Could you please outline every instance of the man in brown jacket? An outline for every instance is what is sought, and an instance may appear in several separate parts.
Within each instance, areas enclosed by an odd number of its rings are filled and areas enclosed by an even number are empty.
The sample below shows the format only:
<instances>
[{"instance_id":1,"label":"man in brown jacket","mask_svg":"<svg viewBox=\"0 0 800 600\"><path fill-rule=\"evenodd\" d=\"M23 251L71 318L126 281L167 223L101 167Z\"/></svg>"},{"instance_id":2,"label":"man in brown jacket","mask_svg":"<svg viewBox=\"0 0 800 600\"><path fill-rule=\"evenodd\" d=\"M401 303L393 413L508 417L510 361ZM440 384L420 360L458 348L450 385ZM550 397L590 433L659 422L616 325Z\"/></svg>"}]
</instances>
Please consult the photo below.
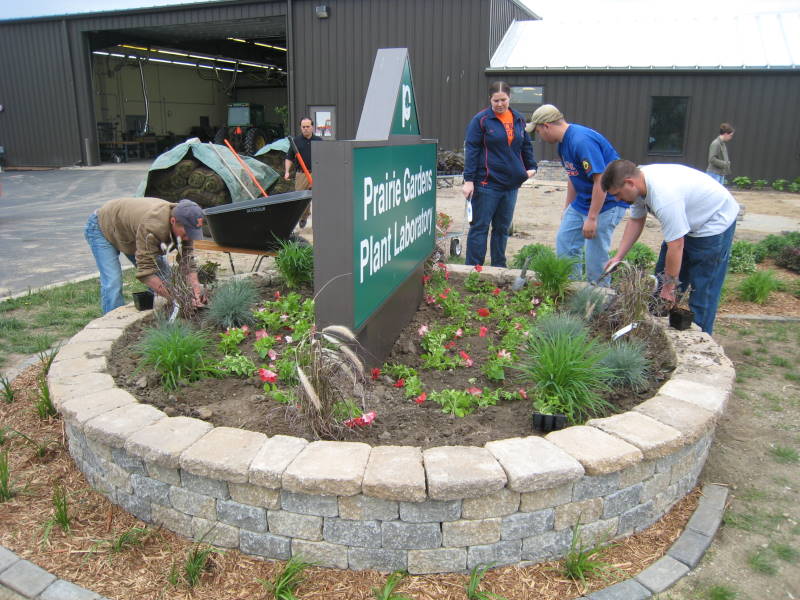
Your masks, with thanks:
<instances>
[{"instance_id":1,"label":"man in brown jacket","mask_svg":"<svg viewBox=\"0 0 800 600\"><path fill-rule=\"evenodd\" d=\"M164 255L176 248L188 257L190 271L186 277L194 292L194 302L197 307L204 303L204 294L197 278L196 267L192 255L193 248L192 240L202 239L203 210L194 202L185 198L176 204L158 198L132 197L111 200L98 209L89 217L85 230L85 237L91 249L100 272L101 306L104 314L124 304L122 292L122 272L119 260L120 251L137 267L136 277L160 296L171 298L164 281L170 274Z\"/></svg>"}]
</instances>

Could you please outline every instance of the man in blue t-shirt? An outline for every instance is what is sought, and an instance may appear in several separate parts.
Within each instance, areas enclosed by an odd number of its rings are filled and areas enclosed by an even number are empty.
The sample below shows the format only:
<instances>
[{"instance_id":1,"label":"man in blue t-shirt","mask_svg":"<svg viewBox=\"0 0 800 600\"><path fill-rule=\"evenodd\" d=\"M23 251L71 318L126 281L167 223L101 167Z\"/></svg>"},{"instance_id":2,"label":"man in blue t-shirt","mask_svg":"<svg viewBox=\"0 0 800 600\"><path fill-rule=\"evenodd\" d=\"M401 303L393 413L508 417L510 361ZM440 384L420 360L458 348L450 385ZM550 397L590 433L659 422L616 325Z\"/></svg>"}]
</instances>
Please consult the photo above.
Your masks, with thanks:
<instances>
[{"instance_id":1,"label":"man in blue t-shirt","mask_svg":"<svg viewBox=\"0 0 800 600\"><path fill-rule=\"evenodd\" d=\"M556 239L556 251L559 256L581 257L581 250L585 249L586 279L608 287L610 280L608 276L598 281L608 260L608 253L613 232L624 216L627 205L603 191L600 180L606 165L620 157L613 146L599 133L585 126L568 123L561 112L553 105L545 104L534 112L527 127L529 133L533 132L547 143L558 144L558 153L569 177L566 200L561 223ZM579 263L574 274L580 279L581 267Z\"/></svg>"}]
</instances>

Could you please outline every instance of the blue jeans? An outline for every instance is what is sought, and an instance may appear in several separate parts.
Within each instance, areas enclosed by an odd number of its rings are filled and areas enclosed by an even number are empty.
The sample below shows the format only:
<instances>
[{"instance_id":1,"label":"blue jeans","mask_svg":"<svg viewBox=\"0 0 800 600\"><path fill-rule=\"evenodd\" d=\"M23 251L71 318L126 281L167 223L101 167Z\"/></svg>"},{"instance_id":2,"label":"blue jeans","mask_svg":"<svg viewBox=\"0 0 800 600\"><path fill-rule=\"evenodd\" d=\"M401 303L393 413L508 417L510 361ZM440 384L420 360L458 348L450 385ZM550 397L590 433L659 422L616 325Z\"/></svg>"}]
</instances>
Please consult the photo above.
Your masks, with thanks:
<instances>
[{"instance_id":1,"label":"blue jeans","mask_svg":"<svg viewBox=\"0 0 800 600\"><path fill-rule=\"evenodd\" d=\"M595 237L589 240L583 237L583 226L587 217L569 205L564 213L556 239L556 252L558 256L567 256L581 258L581 251L585 249L585 266L586 280L593 283L599 278L608 259L608 254L614 229L624 217L626 208L622 206L616 206L602 212L597 216L597 227ZM581 279L583 265L578 263L573 274L573 279ZM610 277L606 277L597 284L606 287L610 285Z\"/></svg>"},{"instance_id":2,"label":"blue jeans","mask_svg":"<svg viewBox=\"0 0 800 600\"><path fill-rule=\"evenodd\" d=\"M707 174L722 185L725 185L726 181L726 179L724 175L722 175L708 171L707 170Z\"/></svg>"},{"instance_id":3,"label":"blue jeans","mask_svg":"<svg viewBox=\"0 0 800 600\"><path fill-rule=\"evenodd\" d=\"M101 310L104 314L125 304L123 297L122 270L119 259L120 251L106 239L99 227L97 215L93 213L88 220L84 232L85 238L94 256L100 275ZM162 274L168 273L169 269L164 256L160 256L155 259ZM125 254L131 263L136 265L135 256Z\"/></svg>"},{"instance_id":4,"label":"blue jeans","mask_svg":"<svg viewBox=\"0 0 800 600\"><path fill-rule=\"evenodd\" d=\"M465 265L483 265L486 253L487 239L490 224L492 229L490 245L491 266L502 267L507 267L505 252L508 238L508 233L513 217L518 190L498 190L479 185L475 185L472 201L473 219L468 233Z\"/></svg>"},{"instance_id":5,"label":"blue jeans","mask_svg":"<svg viewBox=\"0 0 800 600\"><path fill-rule=\"evenodd\" d=\"M727 271L731 247L736 225L735 221L724 233L706 237L684 237L684 247L679 277L681 290L685 289L687 285L691 285L689 307L694 313L694 321L705 332L712 333L722 288ZM661 274L664 270L667 248L666 243L662 243L660 254L656 266L656 273Z\"/></svg>"}]
</instances>

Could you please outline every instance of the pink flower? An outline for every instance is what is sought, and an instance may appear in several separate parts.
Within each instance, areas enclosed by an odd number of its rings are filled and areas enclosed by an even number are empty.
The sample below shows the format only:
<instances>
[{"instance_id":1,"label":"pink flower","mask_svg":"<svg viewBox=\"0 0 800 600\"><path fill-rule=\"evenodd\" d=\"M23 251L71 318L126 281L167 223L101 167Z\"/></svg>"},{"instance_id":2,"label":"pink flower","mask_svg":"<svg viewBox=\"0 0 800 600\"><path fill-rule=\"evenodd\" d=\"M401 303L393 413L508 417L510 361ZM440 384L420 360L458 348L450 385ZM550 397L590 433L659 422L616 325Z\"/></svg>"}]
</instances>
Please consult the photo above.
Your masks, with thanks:
<instances>
[{"instance_id":1,"label":"pink flower","mask_svg":"<svg viewBox=\"0 0 800 600\"><path fill-rule=\"evenodd\" d=\"M269 335L265 329L260 329L255 332L255 336L256 340L259 340Z\"/></svg>"},{"instance_id":2,"label":"pink flower","mask_svg":"<svg viewBox=\"0 0 800 600\"><path fill-rule=\"evenodd\" d=\"M283 336L279 334L278 333L275 337L276 341L282 341L282 338Z\"/></svg>"},{"instance_id":3,"label":"pink flower","mask_svg":"<svg viewBox=\"0 0 800 600\"><path fill-rule=\"evenodd\" d=\"M475 271L480 272L481 272L483 268L482 265L480 265L476 264L474 267Z\"/></svg>"},{"instance_id":4,"label":"pink flower","mask_svg":"<svg viewBox=\"0 0 800 600\"><path fill-rule=\"evenodd\" d=\"M474 362L470 357L469 354L464 351L460 351L459 353L460 357L464 360L466 366L469 367L473 366Z\"/></svg>"},{"instance_id":5,"label":"pink flower","mask_svg":"<svg viewBox=\"0 0 800 600\"><path fill-rule=\"evenodd\" d=\"M530 313L531 316L535 318L537 314L536 310L531 310Z\"/></svg>"},{"instance_id":6,"label":"pink flower","mask_svg":"<svg viewBox=\"0 0 800 600\"><path fill-rule=\"evenodd\" d=\"M293 338L291 336L287 335L283 337L285 338L284 339L287 344L289 344L293 342Z\"/></svg>"},{"instance_id":7,"label":"pink flower","mask_svg":"<svg viewBox=\"0 0 800 600\"><path fill-rule=\"evenodd\" d=\"M274 349L270 349L267 354L268 358L272 361L276 360L277 356L278 356L276 351Z\"/></svg>"},{"instance_id":8,"label":"pink flower","mask_svg":"<svg viewBox=\"0 0 800 600\"><path fill-rule=\"evenodd\" d=\"M419 327L418 332L419 336L422 337L427 334L429 330L428 326L423 324Z\"/></svg>"},{"instance_id":9,"label":"pink flower","mask_svg":"<svg viewBox=\"0 0 800 600\"><path fill-rule=\"evenodd\" d=\"M501 291L500 288L497 287L492 290L492 294L495 296L497 296L499 295Z\"/></svg>"},{"instance_id":10,"label":"pink flower","mask_svg":"<svg viewBox=\"0 0 800 600\"><path fill-rule=\"evenodd\" d=\"M425 296L425 302L428 304L433 304L437 301L436 300L433 295L428 294L426 295Z\"/></svg>"},{"instance_id":11,"label":"pink flower","mask_svg":"<svg viewBox=\"0 0 800 600\"><path fill-rule=\"evenodd\" d=\"M459 338L461 338L463 335L463 330L460 328L458 328L454 334L454 337Z\"/></svg>"},{"instance_id":12,"label":"pink flower","mask_svg":"<svg viewBox=\"0 0 800 600\"><path fill-rule=\"evenodd\" d=\"M518 391L519 396L523 399L528 399L528 396L526 390L522 388L521 387Z\"/></svg>"},{"instance_id":13,"label":"pink flower","mask_svg":"<svg viewBox=\"0 0 800 600\"><path fill-rule=\"evenodd\" d=\"M487 317L491 314L490 313L489 309L485 308L481 308L477 310L477 314L482 317Z\"/></svg>"},{"instance_id":14,"label":"pink flower","mask_svg":"<svg viewBox=\"0 0 800 600\"><path fill-rule=\"evenodd\" d=\"M364 425L367 425L373 422L377 415L375 411L370 411L370 412L362 414L361 418Z\"/></svg>"},{"instance_id":15,"label":"pink flower","mask_svg":"<svg viewBox=\"0 0 800 600\"><path fill-rule=\"evenodd\" d=\"M476 396L480 396L482 394L482 390L479 388L475 387L471 387L466 390L469 394Z\"/></svg>"},{"instance_id":16,"label":"pink flower","mask_svg":"<svg viewBox=\"0 0 800 600\"><path fill-rule=\"evenodd\" d=\"M404 378L399 378L393 385L393 387L400 388L404 387L405 386L405 382Z\"/></svg>"},{"instance_id":17,"label":"pink flower","mask_svg":"<svg viewBox=\"0 0 800 600\"><path fill-rule=\"evenodd\" d=\"M531 301L534 306L538 306L541 302L541 299L537 297L534 297Z\"/></svg>"},{"instance_id":18,"label":"pink flower","mask_svg":"<svg viewBox=\"0 0 800 600\"><path fill-rule=\"evenodd\" d=\"M284 314L280 315L280 320L285 322L286 321L289 319L289 315L287 314Z\"/></svg>"},{"instance_id":19,"label":"pink flower","mask_svg":"<svg viewBox=\"0 0 800 600\"><path fill-rule=\"evenodd\" d=\"M242 332L246 335L250 332L249 328L247 325L243 325L241 328Z\"/></svg>"},{"instance_id":20,"label":"pink flower","mask_svg":"<svg viewBox=\"0 0 800 600\"><path fill-rule=\"evenodd\" d=\"M381 369L376 367L371 369L371 379L376 381L381 374Z\"/></svg>"},{"instance_id":21,"label":"pink flower","mask_svg":"<svg viewBox=\"0 0 800 600\"><path fill-rule=\"evenodd\" d=\"M500 358L506 359L511 358L511 353L504 349L500 349L502 350L498 351L497 356Z\"/></svg>"},{"instance_id":22,"label":"pink flower","mask_svg":"<svg viewBox=\"0 0 800 600\"><path fill-rule=\"evenodd\" d=\"M261 368L258 372L260 377L263 382L274 383L277 381L277 374L272 371L267 369Z\"/></svg>"},{"instance_id":23,"label":"pink flower","mask_svg":"<svg viewBox=\"0 0 800 600\"><path fill-rule=\"evenodd\" d=\"M276 299L280 299L281 297L280 291L276 291L274 294L274 298Z\"/></svg>"},{"instance_id":24,"label":"pink flower","mask_svg":"<svg viewBox=\"0 0 800 600\"><path fill-rule=\"evenodd\" d=\"M427 397L427 394L424 392L423 392L414 399L415 404L423 404Z\"/></svg>"},{"instance_id":25,"label":"pink flower","mask_svg":"<svg viewBox=\"0 0 800 600\"><path fill-rule=\"evenodd\" d=\"M422 279L424 284L428 283L430 281L431 277L430 275L423 275Z\"/></svg>"},{"instance_id":26,"label":"pink flower","mask_svg":"<svg viewBox=\"0 0 800 600\"><path fill-rule=\"evenodd\" d=\"M486 336L488 332L488 328L484 326L481 326L479 330L479 337L484 337Z\"/></svg>"}]
</instances>

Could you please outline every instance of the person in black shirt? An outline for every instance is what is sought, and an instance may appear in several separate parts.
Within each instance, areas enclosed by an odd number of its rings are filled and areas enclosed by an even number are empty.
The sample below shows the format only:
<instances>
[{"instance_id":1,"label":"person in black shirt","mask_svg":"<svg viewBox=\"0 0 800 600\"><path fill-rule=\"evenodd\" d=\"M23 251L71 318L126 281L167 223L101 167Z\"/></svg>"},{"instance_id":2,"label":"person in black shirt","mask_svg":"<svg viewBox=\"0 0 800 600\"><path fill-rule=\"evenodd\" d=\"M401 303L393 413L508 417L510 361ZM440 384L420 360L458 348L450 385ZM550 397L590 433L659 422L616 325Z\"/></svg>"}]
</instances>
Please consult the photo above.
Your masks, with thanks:
<instances>
[{"instance_id":1,"label":"person in black shirt","mask_svg":"<svg viewBox=\"0 0 800 600\"><path fill-rule=\"evenodd\" d=\"M286 156L284 179L289 180L291 177L291 171L293 164L295 168L295 190L299 191L312 189L312 183L303 171L295 154L295 148L297 149L309 173L311 173L312 166L311 159L311 141L321 141L322 138L313 134L313 123L310 118L305 117L300 120L301 135L293 137L293 144ZM307 220L311 212L310 204L298 223L301 228L305 227Z\"/></svg>"}]
</instances>

